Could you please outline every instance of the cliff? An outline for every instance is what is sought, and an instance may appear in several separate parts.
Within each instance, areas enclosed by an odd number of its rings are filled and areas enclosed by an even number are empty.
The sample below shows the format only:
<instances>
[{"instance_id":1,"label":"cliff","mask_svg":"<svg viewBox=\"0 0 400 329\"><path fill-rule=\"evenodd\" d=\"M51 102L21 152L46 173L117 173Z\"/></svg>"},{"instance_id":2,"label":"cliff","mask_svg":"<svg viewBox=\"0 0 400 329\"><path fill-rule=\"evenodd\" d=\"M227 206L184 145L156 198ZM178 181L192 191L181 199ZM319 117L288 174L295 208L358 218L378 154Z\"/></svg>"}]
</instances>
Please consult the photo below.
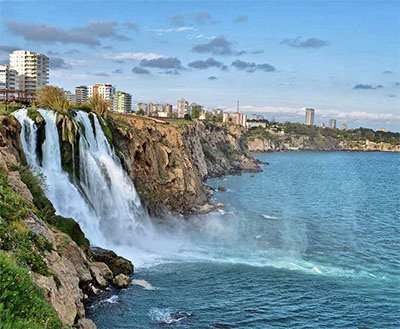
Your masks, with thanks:
<instances>
[{"instance_id":1,"label":"cliff","mask_svg":"<svg viewBox=\"0 0 400 329\"><path fill-rule=\"evenodd\" d=\"M204 124L200 122L187 123L177 120L172 120L167 123L159 123L149 118L134 116L113 114L107 120L112 132L112 141L124 167L133 181L142 201L146 204L150 212L154 214L161 214L165 211L187 215L195 212L209 210L215 206L212 202L208 187L202 182L208 177L214 177L229 174L238 174L245 171L254 172L261 171L257 160L247 152L242 142L243 132L240 128Z\"/></svg>"},{"instance_id":2,"label":"cliff","mask_svg":"<svg viewBox=\"0 0 400 329\"><path fill-rule=\"evenodd\" d=\"M377 142L359 139L341 138L337 138L329 136L315 135L309 136L305 135L279 132L274 133L269 132L265 132L253 134L250 132L247 136L247 140L248 150L251 152L265 152L288 151L375 151L400 152L400 144L393 144L386 142Z\"/></svg>"},{"instance_id":3,"label":"cliff","mask_svg":"<svg viewBox=\"0 0 400 329\"><path fill-rule=\"evenodd\" d=\"M101 255L108 254L108 258L101 256L96 249L93 253L89 248L89 243L77 224L71 219L56 216L54 208L43 192L43 183L41 177L32 173L28 167L24 166L25 161L19 136L21 127L13 117L0 116L0 283L0 302L2 309L0 313L0 323L9 328L69 328L92 329L96 327L92 321L85 318L84 303L90 295L98 293L113 282L114 277L122 273L133 272L133 267L128 261L102 250ZM104 262L98 261L99 256L104 258Z\"/></svg>"}]
</instances>

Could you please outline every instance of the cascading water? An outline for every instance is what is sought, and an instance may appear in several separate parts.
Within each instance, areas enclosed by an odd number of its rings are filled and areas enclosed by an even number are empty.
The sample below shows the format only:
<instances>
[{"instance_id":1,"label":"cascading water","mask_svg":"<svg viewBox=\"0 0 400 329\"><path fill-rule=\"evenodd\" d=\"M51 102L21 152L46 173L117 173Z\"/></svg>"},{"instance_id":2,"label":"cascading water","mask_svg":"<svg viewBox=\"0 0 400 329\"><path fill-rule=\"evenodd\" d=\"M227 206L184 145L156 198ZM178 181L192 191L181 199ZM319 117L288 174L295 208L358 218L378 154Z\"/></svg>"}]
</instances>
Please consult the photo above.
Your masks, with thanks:
<instances>
[{"instance_id":1,"label":"cascading water","mask_svg":"<svg viewBox=\"0 0 400 329\"><path fill-rule=\"evenodd\" d=\"M50 199L61 216L74 218L80 225L92 244L115 250L126 257L137 260L144 252L148 252L145 257L151 259L151 249L158 248L152 244L155 231L145 211L142 206L133 184L125 172L107 140L95 115L92 123L87 112L77 112L76 119L80 126L79 154L80 162L80 181L69 177L62 167L58 131L56 123L57 113L53 111L39 109L40 113L46 122L45 129L46 138L42 146L43 160L40 166L36 153L36 127L33 121L27 116L27 110L19 110L14 114L23 127L21 137L28 164L43 174L46 179L47 187L46 195Z\"/></svg>"}]
</instances>

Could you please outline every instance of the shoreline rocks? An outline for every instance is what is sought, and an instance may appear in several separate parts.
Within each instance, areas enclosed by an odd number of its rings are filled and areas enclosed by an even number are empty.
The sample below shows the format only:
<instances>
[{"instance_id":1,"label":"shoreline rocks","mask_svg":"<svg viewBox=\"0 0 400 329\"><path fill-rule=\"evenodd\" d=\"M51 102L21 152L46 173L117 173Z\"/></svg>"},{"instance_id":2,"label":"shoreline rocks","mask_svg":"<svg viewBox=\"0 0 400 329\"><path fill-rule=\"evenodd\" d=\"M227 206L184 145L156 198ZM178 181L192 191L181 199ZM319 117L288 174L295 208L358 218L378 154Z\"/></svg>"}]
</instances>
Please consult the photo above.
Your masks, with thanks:
<instances>
[{"instance_id":1,"label":"shoreline rocks","mask_svg":"<svg viewBox=\"0 0 400 329\"><path fill-rule=\"evenodd\" d=\"M118 255L114 252L110 250L105 249L98 247L91 247L90 249L92 254L92 258L96 261L105 263L112 272L114 276L121 274L128 275L134 273L134 267L132 263L128 260Z\"/></svg>"}]
</instances>

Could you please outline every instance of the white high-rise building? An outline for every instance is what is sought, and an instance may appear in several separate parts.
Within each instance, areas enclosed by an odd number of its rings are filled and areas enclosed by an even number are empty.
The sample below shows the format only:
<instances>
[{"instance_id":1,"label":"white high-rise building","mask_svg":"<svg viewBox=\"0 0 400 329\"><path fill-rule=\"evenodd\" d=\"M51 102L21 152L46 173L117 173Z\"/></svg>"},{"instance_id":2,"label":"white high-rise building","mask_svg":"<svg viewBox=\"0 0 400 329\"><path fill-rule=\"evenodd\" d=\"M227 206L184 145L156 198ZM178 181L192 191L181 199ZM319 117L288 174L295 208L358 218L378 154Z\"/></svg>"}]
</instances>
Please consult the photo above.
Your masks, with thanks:
<instances>
[{"instance_id":1,"label":"white high-rise building","mask_svg":"<svg viewBox=\"0 0 400 329\"><path fill-rule=\"evenodd\" d=\"M110 109L113 109L114 104L115 90L115 86L114 86L110 84L94 84L96 85L88 86L88 98L94 97L92 96L97 93L98 94L105 100L107 100L111 102Z\"/></svg>"},{"instance_id":2,"label":"white high-rise building","mask_svg":"<svg viewBox=\"0 0 400 329\"><path fill-rule=\"evenodd\" d=\"M314 125L314 122L315 110L311 108L306 108L306 112L305 123L307 125Z\"/></svg>"},{"instance_id":3,"label":"white high-rise building","mask_svg":"<svg viewBox=\"0 0 400 329\"><path fill-rule=\"evenodd\" d=\"M13 90L11 91L19 90L19 81L18 74L16 70L9 67L11 66L8 65L0 65L0 90Z\"/></svg>"},{"instance_id":4,"label":"white high-rise building","mask_svg":"<svg viewBox=\"0 0 400 329\"><path fill-rule=\"evenodd\" d=\"M29 92L34 92L41 89L48 84L49 74L49 59L46 55L38 53L25 50L17 50L10 54L9 59L10 63L10 67L16 70L18 74L19 78L19 90Z\"/></svg>"},{"instance_id":5,"label":"white high-rise building","mask_svg":"<svg viewBox=\"0 0 400 329\"><path fill-rule=\"evenodd\" d=\"M337 121L334 119L330 119L329 122L329 127L332 128L336 128Z\"/></svg>"}]
</instances>

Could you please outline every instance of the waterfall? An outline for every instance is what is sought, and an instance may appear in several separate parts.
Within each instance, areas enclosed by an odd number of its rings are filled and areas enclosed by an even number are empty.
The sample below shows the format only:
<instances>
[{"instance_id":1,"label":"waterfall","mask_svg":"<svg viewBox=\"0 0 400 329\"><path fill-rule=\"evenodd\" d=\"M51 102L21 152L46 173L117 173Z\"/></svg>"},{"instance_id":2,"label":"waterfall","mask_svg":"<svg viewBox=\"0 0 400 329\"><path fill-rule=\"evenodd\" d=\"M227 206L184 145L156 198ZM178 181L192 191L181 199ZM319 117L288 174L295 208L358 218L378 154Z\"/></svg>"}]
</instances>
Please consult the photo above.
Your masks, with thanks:
<instances>
[{"instance_id":1,"label":"waterfall","mask_svg":"<svg viewBox=\"0 0 400 329\"><path fill-rule=\"evenodd\" d=\"M142 206L133 184L123 169L119 160L104 134L97 116L93 115L94 119L91 123L88 113L80 111L76 113L76 120L80 128L79 150L80 166L80 180L71 178L62 168L58 131L56 123L57 113L53 111L40 109L40 113L46 122L45 129L46 137L42 146L43 160L40 166L36 151L36 136L37 130L35 124L27 115L27 110L23 109L15 112L15 116L22 126L21 139L28 164L44 175L47 184L46 195L56 208L57 214L75 219L80 225L92 244L117 251L124 256L132 259L132 247L147 251L152 248L151 240L155 233L147 214Z\"/></svg>"}]
</instances>

